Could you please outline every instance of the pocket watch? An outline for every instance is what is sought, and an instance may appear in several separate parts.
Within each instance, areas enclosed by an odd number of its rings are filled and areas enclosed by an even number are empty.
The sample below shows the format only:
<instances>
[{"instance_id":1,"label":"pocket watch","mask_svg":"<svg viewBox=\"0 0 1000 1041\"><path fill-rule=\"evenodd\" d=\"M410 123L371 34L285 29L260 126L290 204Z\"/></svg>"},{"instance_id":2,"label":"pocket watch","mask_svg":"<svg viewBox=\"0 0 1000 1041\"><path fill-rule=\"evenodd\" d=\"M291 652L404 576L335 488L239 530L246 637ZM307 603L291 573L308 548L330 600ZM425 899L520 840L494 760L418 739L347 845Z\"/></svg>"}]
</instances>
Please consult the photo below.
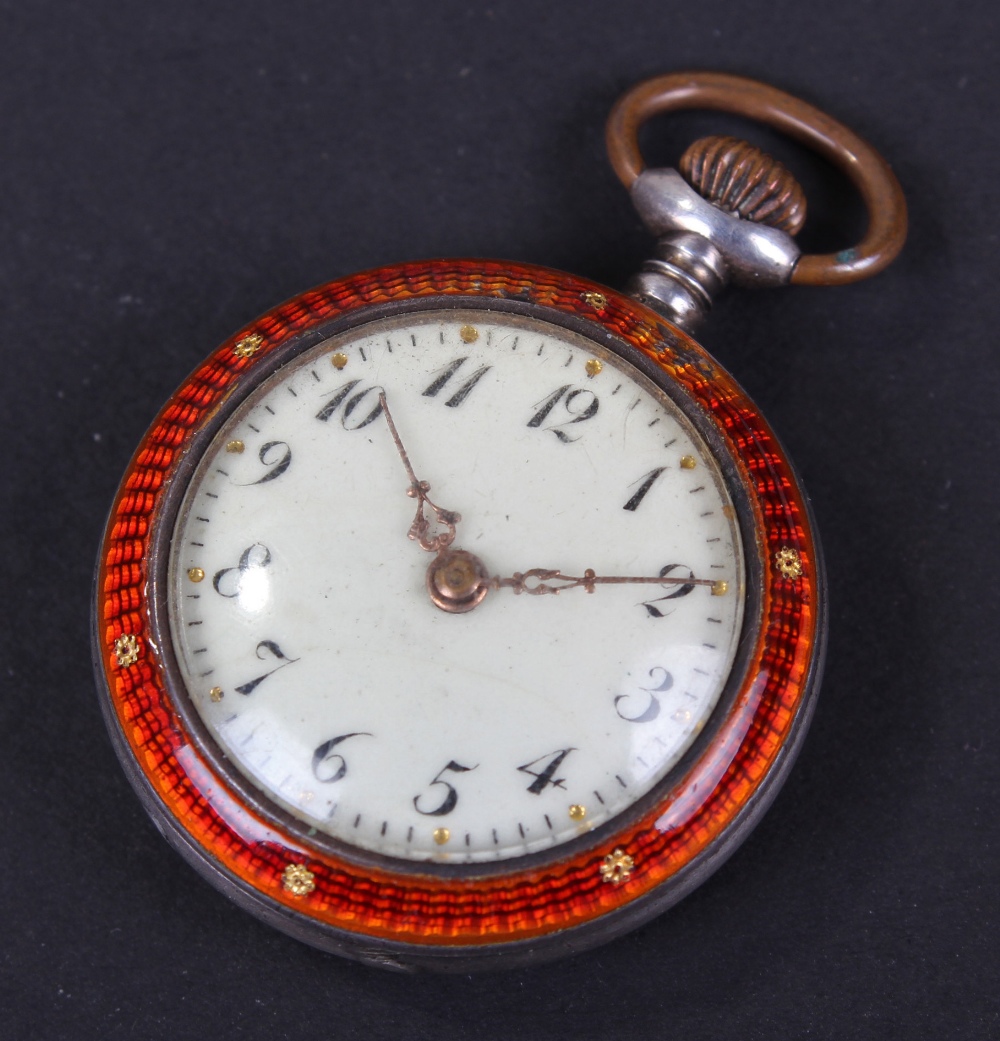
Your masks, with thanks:
<instances>
[{"instance_id":1,"label":"pocket watch","mask_svg":"<svg viewBox=\"0 0 1000 1041\"><path fill-rule=\"evenodd\" d=\"M869 145L811 106L760 83L721 74L681 73L642 82L619 101L607 124L610 158L658 245L624 293L542 267L487 260L434 260L381 268L318 287L260 316L201 363L162 409L131 460L112 508L97 567L93 641L102 705L116 750L145 807L170 843L212 884L259 918L312 945L385 968L463 971L525 964L586 949L640 925L691 891L729 856L775 796L805 735L821 673L826 615L822 563L807 501L783 449L745 392L689 335L722 285L837 284L876 273L898 253L905 233L905 206L896 178ZM696 141L674 170L644 170L636 131L652 114L692 107L722 109L759 119L816 148L852 177L869 207L870 227L861 245L832 256L801 256L792 236L804 219L804 196L785 169L752 146L726 137Z\"/></svg>"}]
</instances>

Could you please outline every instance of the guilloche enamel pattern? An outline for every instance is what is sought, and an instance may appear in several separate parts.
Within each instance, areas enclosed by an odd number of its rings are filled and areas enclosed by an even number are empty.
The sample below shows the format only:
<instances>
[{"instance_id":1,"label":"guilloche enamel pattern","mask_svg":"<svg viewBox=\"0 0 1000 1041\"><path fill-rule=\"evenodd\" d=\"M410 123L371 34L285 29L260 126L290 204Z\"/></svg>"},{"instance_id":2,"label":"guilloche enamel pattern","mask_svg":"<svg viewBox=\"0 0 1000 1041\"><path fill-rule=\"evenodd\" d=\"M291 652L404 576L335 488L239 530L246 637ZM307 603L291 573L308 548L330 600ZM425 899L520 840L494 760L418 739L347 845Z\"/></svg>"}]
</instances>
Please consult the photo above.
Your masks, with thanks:
<instances>
[{"instance_id":1,"label":"guilloche enamel pattern","mask_svg":"<svg viewBox=\"0 0 1000 1041\"><path fill-rule=\"evenodd\" d=\"M721 272L737 280L748 249L787 257L790 278L797 254L787 232L753 226L746 247L741 217L716 211L723 247L692 243L690 189L656 170L632 193L651 228L673 207L687 214L625 296L572 275L502 261L432 261L387 267L320 286L261 316L200 365L165 406L130 463L113 508L98 564L94 651L109 731L130 779L164 835L206 879L256 916L315 946L387 968L456 971L531 963L588 948L638 926L692 890L733 851L777 792L807 729L822 666L825 604L821 563L806 501L780 444L740 387L686 332ZM719 193L720 167L747 150L724 142L700 147L697 175ZM778 208L786 222L799 200L782 186L780 206L755 196L754 218ZM700 87L711 108L718 77L691 73L680 85ZM674 103L679 81L666 77L652 96ZM632 94L646 119L650 88ZM727 201L748 195L730 184L720 193Z\"/></svg>"}]
</instances>

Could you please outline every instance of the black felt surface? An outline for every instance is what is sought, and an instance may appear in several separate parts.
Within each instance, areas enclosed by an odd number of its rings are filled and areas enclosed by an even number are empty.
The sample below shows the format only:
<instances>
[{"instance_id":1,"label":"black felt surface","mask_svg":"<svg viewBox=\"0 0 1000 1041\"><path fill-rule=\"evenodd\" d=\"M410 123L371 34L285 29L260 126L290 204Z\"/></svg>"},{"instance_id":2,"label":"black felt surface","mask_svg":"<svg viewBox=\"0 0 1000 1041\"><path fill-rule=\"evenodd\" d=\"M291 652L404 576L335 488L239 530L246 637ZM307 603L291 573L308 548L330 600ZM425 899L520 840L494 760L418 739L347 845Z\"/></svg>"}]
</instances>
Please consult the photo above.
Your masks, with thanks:
<instances>
[{"instance_id":1,"label":"black felt surface","mask_svg":"<svg viewBox=\"0 0 1000 1041\"><path fill-rule=\"evenodd\" d=\"M460 1039L983 1038L998 1036L1000 701L997 697L997 494L997 18L990 3L600 3L180 3L3 1L0 82L0 349L3 361L0 686L0 1036L13 1039L210 1038ZM317 282L383 263L428 256L497 256L543 263L621 286L651 245L602 155L602 122L616 97L640 77L682 68L712 68L764 78L827 109L880 147L906 187L912 218L910 245L891 271L858 287L732 294L719 303L701 339L735 372L778 430L811 492L826 551L832 604L827 680L803 755L772 810L746 844L704 887L662 918L606 948L551 966L476 978L396 977L318 953L267 929L226 902L163 844L126 783L104 730L93 688L88 637L91 572L106 511L128 457L161 402L208 350L259 312ZM843 181L784 145L811 192L810 249L846 246L864 223ZM647 143L652 161L668 162L702 129L740 129L739 122L697 115L655 125Z\"/></svg>"}]
</instances>

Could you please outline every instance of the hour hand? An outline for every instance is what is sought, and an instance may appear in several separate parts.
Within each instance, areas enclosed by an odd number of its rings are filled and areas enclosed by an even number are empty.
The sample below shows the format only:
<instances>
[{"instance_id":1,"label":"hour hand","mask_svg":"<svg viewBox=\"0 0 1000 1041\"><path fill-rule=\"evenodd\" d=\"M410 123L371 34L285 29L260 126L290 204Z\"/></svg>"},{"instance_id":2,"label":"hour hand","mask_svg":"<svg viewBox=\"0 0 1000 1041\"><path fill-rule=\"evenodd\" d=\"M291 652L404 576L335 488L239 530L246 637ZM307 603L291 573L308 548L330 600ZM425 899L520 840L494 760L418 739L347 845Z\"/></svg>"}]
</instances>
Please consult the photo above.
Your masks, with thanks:
<instances>
[{"instance_id":1,"label":"hour hand","mask_svg":"<svg viewBox=\"0 0 1000 1041\"><path fill-rule=\"evenodd\" d=\"M428 482L418 479L414 471L390 412L384 391L379 394L379 400L392 437L410 481L407 495L418 500L415 516L408 533L410 539L417 542L423 550L440 554L452 544L456 536L456 527L462 517L459 513L439 507L429 497L430 486ZM425 504L433 512L436 522L443 527L443 531L432 532L431 522L424 513Z\"/></svg>"}]
</instances>

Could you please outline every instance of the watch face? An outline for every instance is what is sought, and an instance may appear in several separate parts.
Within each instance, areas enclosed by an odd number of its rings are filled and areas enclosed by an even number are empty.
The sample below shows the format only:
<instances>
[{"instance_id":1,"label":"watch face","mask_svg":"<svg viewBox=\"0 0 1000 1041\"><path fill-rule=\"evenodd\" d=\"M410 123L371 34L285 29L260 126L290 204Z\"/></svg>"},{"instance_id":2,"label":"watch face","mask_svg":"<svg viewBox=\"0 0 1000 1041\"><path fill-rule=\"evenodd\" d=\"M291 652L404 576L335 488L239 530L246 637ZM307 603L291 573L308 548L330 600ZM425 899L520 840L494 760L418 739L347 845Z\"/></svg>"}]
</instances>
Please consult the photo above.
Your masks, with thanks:
<instances>
[{"instance_id":1,"label":"watch face","mask_svg":"<svg viewBox=\"0 0 1000 1041\"><path fill-rule=\"evenodd\" d=\"M475 865L507 860L564 845L628 811L670 773L709 720L728 682L743 626L746 579L736 510L715 456L676 402L636 366L581 334L538 317L466 308L416 312L365 323L310 347L253 388L217 429L188 485L172 531L166 592L171 640L183 695L199 719L218 767L250 784L265 805L291 816L312 838L407 861ZM466 594L458 608L447 596L455 567Z\"/></svg>"},{"instance_id":2,"label":"watch face","mask_svg":"<svg viewBox=\"0 0 1000 1041\"><path fill-rule=\"evenodd\" d=\"M821 670L824 600L805 498L770 428L736 384L695 342L634 301L571 275L495 261L436 261L385 268L328 284L273 309L206 359L169 400L134 455L118 493L101 550L94 615L95 658L109 730L127 773L163 834L208 880L257 916L309 943L381 966L458 970L533 962L593 946L640 924L682 897L725 860L778 790L805 732Z\"/></svg>"}]
</instances>

